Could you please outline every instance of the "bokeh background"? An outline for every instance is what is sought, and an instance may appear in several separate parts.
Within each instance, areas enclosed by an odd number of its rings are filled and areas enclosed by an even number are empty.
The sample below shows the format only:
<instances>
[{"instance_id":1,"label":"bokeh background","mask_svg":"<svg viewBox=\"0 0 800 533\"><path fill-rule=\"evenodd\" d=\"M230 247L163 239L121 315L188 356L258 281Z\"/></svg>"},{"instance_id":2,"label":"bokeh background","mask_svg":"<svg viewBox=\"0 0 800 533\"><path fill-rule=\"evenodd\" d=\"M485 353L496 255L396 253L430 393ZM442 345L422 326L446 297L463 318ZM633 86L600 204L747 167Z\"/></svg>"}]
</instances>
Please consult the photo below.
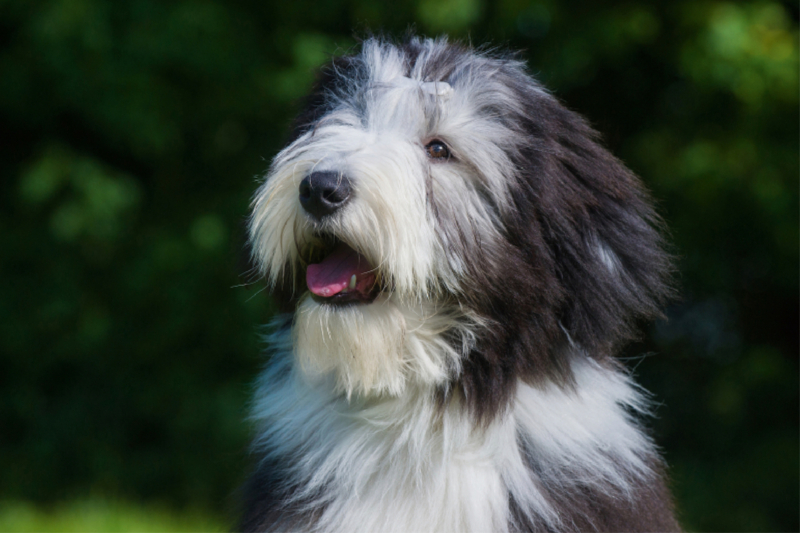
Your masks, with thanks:
<instances>
[{"instance_id":1,"label":"bokeh background","mask_svg":"<svg viewBox=\"0 0 800 533\"><path fill-rule=\"evenodd\" d=\"M248 203L259 177L283 142L300 97L311 87L316 67L352 48L368 30L401 36L412 24L416 31L524 50L532 71L570 107L586 115L603 134L607 145L641 176L657 198L679 257L681 298L667 309L668 319L648 327L646 339L626 350L625 359L657 401L657 417L649 422L666 455L682 519L687 529L709 531L798 531L798 7L795 2L694 0L626 1L528 0L292 0L63 0L1 1L0 6L0 205L0 530L210 530L231 527L237 485L243 480L250 427L245 420L251 384L262 363L258 326L268 321L274 309L262 283L247 285L241 251Z\"/></svg>"}]
</instances>

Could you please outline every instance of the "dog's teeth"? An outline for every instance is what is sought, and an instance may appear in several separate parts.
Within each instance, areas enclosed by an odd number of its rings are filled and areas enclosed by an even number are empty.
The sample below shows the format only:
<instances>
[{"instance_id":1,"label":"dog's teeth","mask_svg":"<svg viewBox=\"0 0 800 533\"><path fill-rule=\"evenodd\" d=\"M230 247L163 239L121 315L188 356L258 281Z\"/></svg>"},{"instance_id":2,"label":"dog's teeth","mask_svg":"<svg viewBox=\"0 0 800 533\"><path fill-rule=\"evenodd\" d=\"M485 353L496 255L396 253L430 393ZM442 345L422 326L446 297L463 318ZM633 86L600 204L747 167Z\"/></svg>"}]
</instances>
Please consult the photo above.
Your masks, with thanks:
<instances>
[{"instance_id":1,"label":"dog's teeth","mask_svg":"<svg viewBox=\"0 0 800 533\"><path fill-rule=\"evenodd\" d=\"M350 279L349 285L348 288L351 289L355 289L357 280L357 276L354 274L353 274Z\"/></svg>"}]
</instances>

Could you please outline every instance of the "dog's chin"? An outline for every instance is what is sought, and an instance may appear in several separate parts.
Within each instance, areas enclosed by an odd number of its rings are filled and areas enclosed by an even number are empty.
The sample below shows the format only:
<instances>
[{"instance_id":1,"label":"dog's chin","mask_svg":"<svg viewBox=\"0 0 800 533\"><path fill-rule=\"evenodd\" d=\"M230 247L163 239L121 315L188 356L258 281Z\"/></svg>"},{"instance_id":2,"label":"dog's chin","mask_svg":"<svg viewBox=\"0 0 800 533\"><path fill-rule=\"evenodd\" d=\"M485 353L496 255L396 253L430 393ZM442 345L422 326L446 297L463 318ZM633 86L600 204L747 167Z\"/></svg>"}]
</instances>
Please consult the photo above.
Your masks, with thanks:
<instances>
[{"instance_id":1,"label":"dog's chin","mask_svg":"<svg viewBox=\"0 0 800 533\"><path fill-rule=\"evenodd\" d=\"M350 396L354 393L360 395L377 393L400 394L405 386L404 363L404 340L407 327L404 315L389 299L385 294L378 293L370 302L353 301L348 303L334 303L307 295L298 305L293 326L295 356L304 375L313 381L333 377L337 389Z\"/></svg>"},{"instance_id":2,"label":"dog's chin","mask_svg":"<svg viewBox=\"0 0 800 533\"><path fill-rule=\"evenodd\" d=\"M321 297L308 291L300 298L302 308L303 302L309 305L315 304L321 310L332 313L339 312L347 312L370 313L376 306L387 305L391 298L391 293L376 289L366 295L362 294L354 293L339 294L331 297Z\"/></svg>"},{"instance_id":3,"label":"dog's chin","mask_svg":"<svg viewBox=\"0 0 800 533\"><path fill-rule=\"evenodd\" d=\"M333 309L356 306L362 306L372 304L382 292L377 287L365 294L354 292L342 293L329 297L323 297L309 292L309 297L315 302L322 306L328 306Z\"/></svg>"}]
</instances>

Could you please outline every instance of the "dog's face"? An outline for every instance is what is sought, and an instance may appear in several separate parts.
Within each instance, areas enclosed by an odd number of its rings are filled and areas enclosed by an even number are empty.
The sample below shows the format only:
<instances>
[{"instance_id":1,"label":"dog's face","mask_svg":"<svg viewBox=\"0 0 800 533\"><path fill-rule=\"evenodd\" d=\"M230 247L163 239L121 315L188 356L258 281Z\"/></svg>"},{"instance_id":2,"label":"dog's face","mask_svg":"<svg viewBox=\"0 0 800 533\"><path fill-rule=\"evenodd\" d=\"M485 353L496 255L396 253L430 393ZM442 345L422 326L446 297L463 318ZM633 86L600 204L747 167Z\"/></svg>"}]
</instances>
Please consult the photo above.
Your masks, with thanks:
<instances>
[{"instance_id":1,"label":"dog's face","mask_svg":"<svg viewBox=\"0 0 800 533\"><path fill-rule=\"evenodd\" d=\"M318 303L339 307L354 303L371 303L378 297L420 301L465 290L465 258L482 253L479 247L502 240L500 214L509 212L510 194L507 177L515 172L511 155L519 138L501 120L518 101L496 92L505 88L476 72L478 65L435 64L436 57L419 57L413 69L402 49L371 42L358 58L348 58L334 68L349 69L338 82L322 89L325 99L318 119L276 158L269 176L256 201L253 228L258 257L274 283L288 272L295 273L341 246L360 255L352 271L357 280L354 288L347 287L344 271L333 285L325 286L326 260L311 269L307 287ZM274 229L285 226L285 230L274 236Z\"/></svg>"},{"instance_id":2,"label":"dog's face","mask_svg":"<svg viewBox=\"0 0 800 533\"><path fill-rule=\"evenodd\" d=\"M432 384L447 390L458 383L466 396L483 405L501 402L513 379L570 373L562 352L568 342L601 357L632 333L631 318L652 313L665 292L664 277L668 261L651 226L656 220L635 177L595 142L595 132L540 87L517 60L483 54L441 41L413 40L399 46L375 40L366 41L358 55L338 59L325 71L300 120L295 139L278 154L254 202L250 231L254 258L272 286L288 288L297 302L294 323L295 353L308 374L330 375L345 392L400 394L410 384Z\"/></svg>"}]
</instances>

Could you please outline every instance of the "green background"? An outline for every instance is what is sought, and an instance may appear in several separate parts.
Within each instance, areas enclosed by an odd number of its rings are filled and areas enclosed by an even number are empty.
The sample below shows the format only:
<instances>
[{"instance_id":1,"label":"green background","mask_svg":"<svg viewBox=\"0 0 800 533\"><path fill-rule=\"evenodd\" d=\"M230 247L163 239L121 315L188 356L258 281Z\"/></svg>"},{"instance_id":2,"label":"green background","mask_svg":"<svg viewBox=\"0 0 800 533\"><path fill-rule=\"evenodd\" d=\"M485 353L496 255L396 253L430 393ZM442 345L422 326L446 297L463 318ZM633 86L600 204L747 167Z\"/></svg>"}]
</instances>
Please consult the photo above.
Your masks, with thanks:
<instances>
[{"instance_id":1,"label":"green background","mask_svg":"<svg viewBox=\"0 0 800 533\"><path fill-rule=\"evenodd\" d=\"M245 419L251 384L262 363L258 330L273 311L263 283L248 284L241 252L248 204L258 179L286 137L289 122L320 64L350 49L367 30L400 35L412 24L418 33L453 37L524 50L532 71L569 106L589 117L611 147L651 188L668 223L679 260L681 297L668 308L669 320L647 327L647 339L625 351L625 359L657 401L657 417L649 422L667 458L682 520L688 529L714 531L798 531L798 9L795 2L675 0L641 2L526 0L310 1L0 0L0 217L0 529L124 530L213 529L231 525L235 489L244 477L249 427Z\"/></svg>"}]
</instances>

